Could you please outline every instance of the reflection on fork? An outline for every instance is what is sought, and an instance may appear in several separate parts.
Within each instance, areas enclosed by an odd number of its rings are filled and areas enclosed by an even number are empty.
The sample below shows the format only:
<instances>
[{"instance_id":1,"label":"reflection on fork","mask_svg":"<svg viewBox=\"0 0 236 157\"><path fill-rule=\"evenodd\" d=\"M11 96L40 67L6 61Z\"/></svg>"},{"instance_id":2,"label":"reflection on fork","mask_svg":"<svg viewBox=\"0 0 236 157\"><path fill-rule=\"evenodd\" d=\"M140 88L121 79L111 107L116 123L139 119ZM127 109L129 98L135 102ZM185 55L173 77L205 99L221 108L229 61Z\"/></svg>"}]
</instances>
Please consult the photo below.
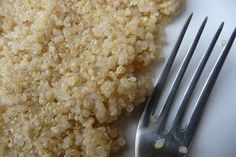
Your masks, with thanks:
<instances>
[{"instance_id":1,"label":"reflection on fork","mask_svg":"<svg viewBox=\"0 0 236 157\"><path fill-rule=\"evenodd\" d=\"M187 126L183 129L180 128L185 110L188 104L192 94L215 45L223 28L224 23L221 23L214 36L206 52L202 58L186 90L180 105L171 121L171 125L168 130L164 129L165 124L172 104L185 72L189 64L197 45L205 26L207 22L207 18L205 18L200 27L191 46L184 59L171 87L171 89L163 106L158 114L156 116L154 113L159 98L167 79L169 72L176 57L178 51L193 15L191 14L188 18L171 53L167 59L158 78L153 91L147 103L143 113L140 119L136 134L135 149L135 157L168 157L185 156L187 153L197 127L204 107L221 70L225 60L234 42L236 34L236 27L216 62L198 98L195 106L187 122Z\"/></svg>"}]
</instances>

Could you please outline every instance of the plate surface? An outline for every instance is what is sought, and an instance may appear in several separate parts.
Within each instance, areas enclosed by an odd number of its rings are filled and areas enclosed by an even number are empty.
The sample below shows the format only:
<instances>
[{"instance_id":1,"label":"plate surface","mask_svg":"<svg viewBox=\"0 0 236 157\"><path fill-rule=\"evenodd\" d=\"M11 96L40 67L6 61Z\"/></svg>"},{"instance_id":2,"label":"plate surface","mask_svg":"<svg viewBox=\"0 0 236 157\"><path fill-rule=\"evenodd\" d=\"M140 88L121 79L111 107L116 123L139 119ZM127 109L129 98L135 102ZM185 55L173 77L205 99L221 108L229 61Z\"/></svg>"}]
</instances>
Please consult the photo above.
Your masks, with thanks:
<instances>
[{"instance_id":1,"label":"plate surface","mask_svg":"<svg viewBox=\"0 0 236 157\"><path fill-rule=\"evenodd\" d=\"M192 145L189 156L194 157L235 157L236 151L236 136L235 132L236 124L236 40L224 65L209 99ZM208 22L198 45L192 61L185 76L183 83L180 87L184 89L203 53L204 53L220 23L224 20L225 24L223 30L205 70L198 85L198 89L201 88L217 58L223 47L223 43L228 39L233 30L236 25L236 0L187 0L186 8L184 10L172 23L167 26L166 30L167 38L167 42L164 51L166 57L169 53L185 20L192 11L194 15L192 21L178 55L175 65L179 65L181 62L181 57L183 57L190 45L199 26L205 17L208 16ZM128 142L127 148L121 156L126 157L134 157L135 133L142 106L140 107L129 117L125 117L119 121L124 132ZM194 104L196 97L200 90L196 90L193 97L193 103L189 105L189 112ZM176 106L183 93L179 91L176 101ZM177 69L173 68L173 75ZM121 122L125 120L126 124ZM160 99L160 107L162 103ZM165 91L163 98L166 94Z\"/></svg>"}]
</instances>

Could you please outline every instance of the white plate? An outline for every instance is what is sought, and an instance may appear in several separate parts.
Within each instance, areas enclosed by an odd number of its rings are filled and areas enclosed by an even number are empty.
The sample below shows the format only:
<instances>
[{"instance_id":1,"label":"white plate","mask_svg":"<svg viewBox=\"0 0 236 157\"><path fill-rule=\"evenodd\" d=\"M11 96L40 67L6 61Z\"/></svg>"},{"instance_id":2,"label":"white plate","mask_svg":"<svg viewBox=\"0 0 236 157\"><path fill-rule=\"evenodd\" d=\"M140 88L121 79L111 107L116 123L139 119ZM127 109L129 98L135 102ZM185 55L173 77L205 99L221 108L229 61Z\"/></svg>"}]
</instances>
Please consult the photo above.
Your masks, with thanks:
<instances>
[{"instance_id":1,"label":"white plate","mask_svg":"<svg viewBox=\"0 0 236 157\"><path fill-rule=\"evenodd\" d=\"M235 132L236 124L236 41L234 44L220 74L206 106L204 114L194 140L193 145L190 151L190 157L235 157L236 151L236 136ZM200 24L205 17L208 16L208 22L198 45L193 59L194 61L190 66L186 74L185 83L189 80L194 68L197 64L214 34L214 33L222 21L226 22L224 28L212 55L200 81L199 86L200 88L205 80L217 57L222 49L222 42L228 38L236 25L236 0L188 0L186 7L182 14L166 28L167 38L167 44L163 51L167 57L171 49L184 22L190 13L193 12L194 14L192 21L180 50L180 54L177 59L176 65L180 64L181 58L187 50ZM123 118L120 122L125 121L125 123L120 124L122 127L128 142L127 148L121 156L126 157L134 157L134 141L137 124L141 109L137 109L135 113L130 117ZM182 92L179 92L179 96L181 96ZM199 90L197 90L196 95L198 94ZM183 88L186 87L184 83Z\"/></svg>"}]
</instances>

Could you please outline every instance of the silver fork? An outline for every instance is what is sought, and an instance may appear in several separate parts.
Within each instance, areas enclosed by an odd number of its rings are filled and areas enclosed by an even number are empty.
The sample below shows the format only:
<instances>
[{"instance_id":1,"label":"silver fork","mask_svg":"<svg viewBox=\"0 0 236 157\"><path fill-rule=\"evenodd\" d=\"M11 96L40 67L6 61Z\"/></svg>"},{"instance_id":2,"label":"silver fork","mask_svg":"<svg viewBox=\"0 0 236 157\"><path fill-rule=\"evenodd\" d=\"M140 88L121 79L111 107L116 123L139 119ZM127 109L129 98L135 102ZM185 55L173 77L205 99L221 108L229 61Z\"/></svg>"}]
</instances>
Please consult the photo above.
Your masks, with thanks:
<instances>
[{"instance_id":1,"label":"silver fork","mask_svg":"<svg viewBox=\"0 0 236 157\"><path fill-rule=\"evenodd\" d=\"M185 128L181 128L181 124L185 110L188 104L192 94L214 47L223 28L224 22L221 23L212 40L207 50L196 69L179 106L172 119L169 129L164 129L171 106L176 94L176 92L180 84L194 52L205 26L207 22L207 17L205 18L200 27L191 46L184 59L171 87L171 89L163 106L158 114L154 114L155 109L162 91L168 75L176 56L182 41L193 15L192 13L188 18L183 27L176 43L171 53L164 64L164 65L155 84L153 92L148 100L138 125L135 142L135 157L170 157L185 156L188 152L192 140L202 114L205 105L214 85L222 67L235 39L236 33L236 27L234 30L225 46L215 64L199 96Z\"/></svg>"}]
</instances>

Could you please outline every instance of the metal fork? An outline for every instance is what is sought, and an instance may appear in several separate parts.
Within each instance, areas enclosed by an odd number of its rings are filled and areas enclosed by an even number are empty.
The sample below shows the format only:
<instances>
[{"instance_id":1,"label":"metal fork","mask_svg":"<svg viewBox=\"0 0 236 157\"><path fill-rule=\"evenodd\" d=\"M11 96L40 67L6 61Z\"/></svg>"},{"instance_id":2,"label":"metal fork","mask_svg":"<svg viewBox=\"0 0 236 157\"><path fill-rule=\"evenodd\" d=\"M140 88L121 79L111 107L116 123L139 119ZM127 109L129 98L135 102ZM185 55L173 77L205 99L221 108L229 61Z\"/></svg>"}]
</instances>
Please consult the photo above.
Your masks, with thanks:
<instances>
[{"instance_id":1,"label":"metal fork","mask_svg":"<svg viewBox=\"0 0 236 157\"><path fill-rule=\"evenodd\" d=\"M188 18L183 27L176 43L171 53L164 64L164 65L155 84L153 92L148 100L138 125L135 142L135 157L179 157L186 156L203 111L205 105L214 85L222 67L235 39L236 33L236 27L234 30L225 46L215 64L199 96L185 128L181 128L181 124L185 111L195 87L200 77L214 47L223 28L224 22L221 23L212 40L207 50L196 69L179 106L172 119L169 129L164 129L170 109L180 84L194 52L205 26L207 22L207 17L205 18L200 27L191 46L184 59L171 87L170 91L164 104L157 116L154 112L168 75L176 56L180 46L193 15L192 13Z\"/></svg>"}]
</instances>

